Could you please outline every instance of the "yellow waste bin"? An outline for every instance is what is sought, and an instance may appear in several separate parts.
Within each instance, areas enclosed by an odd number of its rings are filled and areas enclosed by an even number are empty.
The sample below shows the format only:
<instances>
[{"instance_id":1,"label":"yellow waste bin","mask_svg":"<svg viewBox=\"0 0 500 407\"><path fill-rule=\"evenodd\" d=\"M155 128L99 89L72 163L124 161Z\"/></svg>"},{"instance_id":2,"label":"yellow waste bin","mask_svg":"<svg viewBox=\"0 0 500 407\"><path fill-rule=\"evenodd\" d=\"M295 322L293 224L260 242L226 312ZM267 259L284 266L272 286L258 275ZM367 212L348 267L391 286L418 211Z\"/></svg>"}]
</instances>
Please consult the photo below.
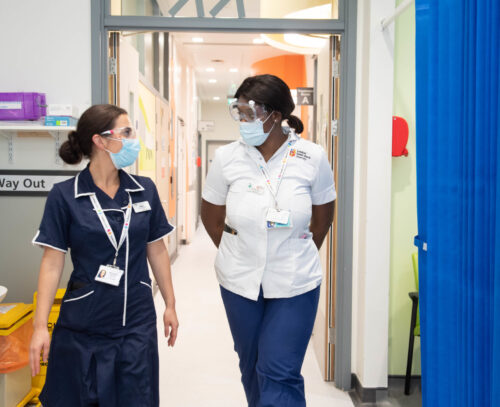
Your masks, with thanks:
<instances>
[{"instance_id":1,"label":"yellow waste bin","mask_svg":"<svg viewBox=\"0 0 500 407\"><path fill-rule=\"evenodd\" d=\"M33 313L33 305L20 303L2 303L0 306L0 406L17 406L26 396L30 391L29 347L33 329L32 321Z\"/></svg>"},{"instance_id":2,"label":"yellow waste bin","mask_svg":"<svg viewBox=\"0 0 500 407\"><path fill-rule=\"evenodd\" d=\"M32 378L31 382L33 393L34 391L35 395L31 401L33 403L39 403L38 397L44 385L46 376L47 367L47 363L43 361L43 354L40 357L40 370L39 374ZM58 289L55 297L53 305L49 314L48 321L48 330L51 337L55 325L59 316L61 303L65 293L66 289ZM33 303L34 309L36 309L37 299L37 292L34 293Z\"/></svg>"}]
</instances>

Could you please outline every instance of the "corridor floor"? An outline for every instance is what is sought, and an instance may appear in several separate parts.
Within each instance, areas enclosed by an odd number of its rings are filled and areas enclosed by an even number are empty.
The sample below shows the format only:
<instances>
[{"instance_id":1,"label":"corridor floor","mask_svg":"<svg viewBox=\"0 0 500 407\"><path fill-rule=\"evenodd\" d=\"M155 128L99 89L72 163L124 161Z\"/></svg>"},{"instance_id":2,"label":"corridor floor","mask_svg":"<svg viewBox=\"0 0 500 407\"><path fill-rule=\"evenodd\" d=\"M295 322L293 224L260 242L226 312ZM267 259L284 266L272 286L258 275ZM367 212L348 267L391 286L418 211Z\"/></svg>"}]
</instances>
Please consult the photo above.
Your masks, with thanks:
<instances>
[{"instance_id":1,"label":"corridor floor","mask_svg":"<svg viewBox=\"0 0 500 407\"><path fill-rule=\"evenodd\" d=\"M163 325L162 318L164 307L160 292L156 293L155 300L158 317L158 324L160 367L160 403L162 407L245 407L246 403L240 379L237 356L233 349L233 344L213 267L216 250L204 229L201 225L196 232L191 244L180 247L179 255L172 266L177 312L180 324L178 339L174 348L169 348L163 334ZM348 394L335 388L333 384L323 381L318 363L310 345L306 356L302 372L305 379L306 395L308 407L351 407L353 404Z\"/></svg>"}]
</instances>

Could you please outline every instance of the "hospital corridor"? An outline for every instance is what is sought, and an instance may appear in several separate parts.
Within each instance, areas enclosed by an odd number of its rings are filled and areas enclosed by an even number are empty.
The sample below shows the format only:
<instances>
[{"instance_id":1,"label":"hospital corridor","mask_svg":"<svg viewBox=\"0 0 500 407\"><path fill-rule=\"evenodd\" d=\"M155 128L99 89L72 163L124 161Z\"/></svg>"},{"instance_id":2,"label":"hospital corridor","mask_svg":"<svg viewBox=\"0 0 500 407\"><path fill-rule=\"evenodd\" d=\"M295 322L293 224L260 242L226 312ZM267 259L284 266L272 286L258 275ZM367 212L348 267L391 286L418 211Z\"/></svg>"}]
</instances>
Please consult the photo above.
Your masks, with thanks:
<instances>
[{"instance_id":1,"label":"hospital corridor","mask_svg":"<svg viewBox=\"0 0 500 407\"><path fill-rule=\"evenodd\" d=\"M500 4L499 0L0 0L0 191L0 407L500 407Z\"/></svg>"},{"instance_id":2,"label":"hospital corridor","mask_svg":"<svg viewBox=\"0 0 500 407\"><path fill-rule=\"evenodd\" d=\"M164 306L159 293L154 296L158 318L158 330L160 365L160 407L237 407L244 406L246 402L238 367L238 358L233 349L233 343L213 266L216 254L216 249L200 222L191 244L181 247L179 254L172 267L174 285L176 292L176 307L180 324L178 338L174 348L168 347L167 342L163 335L163 324L161 318ZM307 405L311 407L348 407L354 405L348 394L336 388L333 383L324 381L313 350L310 345L305 358L302 372L305 383Z\"/></svg>"}]
</instances>

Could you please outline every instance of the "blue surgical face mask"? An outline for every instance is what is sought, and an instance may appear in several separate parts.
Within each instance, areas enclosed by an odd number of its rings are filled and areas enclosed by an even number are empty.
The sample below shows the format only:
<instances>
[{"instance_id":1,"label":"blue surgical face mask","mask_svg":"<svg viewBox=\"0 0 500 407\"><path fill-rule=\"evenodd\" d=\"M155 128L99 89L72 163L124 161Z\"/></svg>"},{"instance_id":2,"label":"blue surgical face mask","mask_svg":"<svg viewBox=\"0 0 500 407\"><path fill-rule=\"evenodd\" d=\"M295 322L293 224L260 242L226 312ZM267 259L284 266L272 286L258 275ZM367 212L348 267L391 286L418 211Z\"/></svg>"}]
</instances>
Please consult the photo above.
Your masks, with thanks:
<instances>
[{"instance_id":1,"label":"blue surgical face mask","mask_svg":"<svg viewBox=\"0 0 500 407\"><path fill-rule=\"evenodd\" d=\"M121 169L129 166L133 164L136 160L138 156L140 149L140 144L139 139L118 139L107 137L113 140L120 141L122 142L122 147L120 151L116 153L113 153L107 150L110 154L111 159L114 165L117 169Z\"/></svg>"},{"instance_id":2,"label":"blue surgical face mask","mask_svg":"<svg viewBox=\"0 0 500 407\"><path fill-rule=\"evenodd\" d=\"M266 118L263 123L260 119L258 119L252 122L240 122L240 134L243 139L245 143L251 146L259 146L263 144L267 139L270 133L274 129L275 122L268 133L264 132L263 124L268 120L272 113Z\"/></svg>"}]
</instances>

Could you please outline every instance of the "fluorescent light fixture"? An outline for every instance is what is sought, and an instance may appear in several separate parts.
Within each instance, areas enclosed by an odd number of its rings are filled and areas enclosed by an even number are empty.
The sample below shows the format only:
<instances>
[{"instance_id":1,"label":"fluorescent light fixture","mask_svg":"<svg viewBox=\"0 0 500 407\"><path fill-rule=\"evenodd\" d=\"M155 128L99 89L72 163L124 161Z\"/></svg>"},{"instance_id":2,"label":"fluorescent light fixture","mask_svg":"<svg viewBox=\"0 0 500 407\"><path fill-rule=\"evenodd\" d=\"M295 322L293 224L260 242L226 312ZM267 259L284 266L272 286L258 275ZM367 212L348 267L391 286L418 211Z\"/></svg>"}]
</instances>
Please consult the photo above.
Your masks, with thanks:
<instances>
[{"instance_id":1,"label":"fluorescent light fixture","mask_svg":"<svg viewBox=\"0 0 500 407\"><path fill-rule=\"evenodd\" d=\"M207 82L211 83L215 83L218 81L215 79L209 79L209 81Z\"/></svg>"},{"instance_id":2,"label":"fluorescent light fixture","mask_svg":"<svg viewBox=\"0 0 500 407\"><path fill-rule=\"evenodd\" d=\"M220 97L218 96L216 96L214 97L213 98L214 101L219 101L220 99Z\"/></svg>"},{"instance_id":3,"label":"fluorescent light fixture","mask_svg":"<svg viewBox=\"0 0 500 407\"><path fill-rule=\"evenodd\" d=\"M264 42L264 40L263 39L259 37L260 38L254 38L253 41L254 44L263 44Z\"/></svg>"},{"instance_id":4,"label":"fluorescent light fixture","mask_svg":"<svg viewBox=\"0 0 500 407\"><path fill-rule=\"evenodd\" d=\"M231 68L229 71L233 73L238 72L238 68Z\"/></svg>"},{"instance_id":5,"label":"fluorescent light fixture","mask_svg":"<svg viewBox=\"0 0 500 407\"><path fill-rule=\"evenodd\" d=\"M215 72L215 68L211 67L209 67L204 70L207 72Z\"/></svg>"},{"instance_id":6,"label":"fluorescent light fixture","mask_svg":"<svg viewBox=\"0 0 500 407\"><path fill-rule=\"evenodd\" d=\"M201 37L193 37L192 40L192 42L199 43L203 43L204 41L205 40Z\"/></svg>"}]
</instances>

